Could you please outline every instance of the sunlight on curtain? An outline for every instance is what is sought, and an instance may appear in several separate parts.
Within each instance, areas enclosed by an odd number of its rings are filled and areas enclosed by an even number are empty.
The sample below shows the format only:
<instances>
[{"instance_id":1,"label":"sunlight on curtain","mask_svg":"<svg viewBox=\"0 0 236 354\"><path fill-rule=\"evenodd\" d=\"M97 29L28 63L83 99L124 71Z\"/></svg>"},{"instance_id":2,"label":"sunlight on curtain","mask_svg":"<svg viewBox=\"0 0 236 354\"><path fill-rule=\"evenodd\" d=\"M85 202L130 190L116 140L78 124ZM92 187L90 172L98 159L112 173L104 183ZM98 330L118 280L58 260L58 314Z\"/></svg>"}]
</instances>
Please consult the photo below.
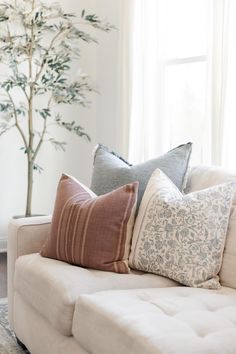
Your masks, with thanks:
<instances>
[{"instance_id":1,"label":"sunlight on curtain","mask_svg":"<svg viewBox=\"0 0 236 354\"><path fill-rule=\"evenodd\" d=\"M132 89L130 131L129 157L132 162L139 162L154 157L177 145L190 141L194 141L193 163L203 162L207 163L210 159L211 134L207 103L209 74L208 67L209 63L208 48L208 41L211 34L210 16L212 0L134 0L133 5L134 9L132 60Z\"/></svg>"},{"instance_id":2,"label":"sunlight on curtain","mask_svg":"<svg viewBox=\"0 0 236 354\"><path fill-rule=\"evenodd\" d=\"M236 0L136 0L132 2L133 9L132 13L133 21L131 37L132 46L130 63L130 70L132 74L130 105L129 155L130 161L140 162L158 155L179 144L189 141L194 142L192 164L217 164L236 170L236 156L234 152L236 147L236 100L235 96L236 88Z\"/></svg>"},{"instance_id":3,"label":"sunlight on curtain","mask_svg":"<svg viewBox=\"0 0 236 354\"><path fill-rule=\"evenodd\" d=\"M221 160L221 164L227 168L236 171L236 0L227 0L227 31L225 31L226 50L226 54L227 54L224 67L226 79L225 80L225 86L223 98L223 107L222 112L224 124L223 135L223 146Z\"/></svg>"},{"instance_id":4,"label":"sunlight on curtain","mask_svg":"<svg viewBox=\"0 0 236 354\"><path fill-rule=\"evenodd\" d=\"M132 41L133 45L132 50L132 59L131 61L132 81L131 112L129 157L132 162L139 162L151 157L154 151L160 151L165 144L163 132L165 129L165 123L162 118L162 69L162 60L161 45L160 41L162 37L160 34L159 2L155 0L144 1L142 0L134 0L133 7L133 36Z\"/></svg>"}]
</instances>

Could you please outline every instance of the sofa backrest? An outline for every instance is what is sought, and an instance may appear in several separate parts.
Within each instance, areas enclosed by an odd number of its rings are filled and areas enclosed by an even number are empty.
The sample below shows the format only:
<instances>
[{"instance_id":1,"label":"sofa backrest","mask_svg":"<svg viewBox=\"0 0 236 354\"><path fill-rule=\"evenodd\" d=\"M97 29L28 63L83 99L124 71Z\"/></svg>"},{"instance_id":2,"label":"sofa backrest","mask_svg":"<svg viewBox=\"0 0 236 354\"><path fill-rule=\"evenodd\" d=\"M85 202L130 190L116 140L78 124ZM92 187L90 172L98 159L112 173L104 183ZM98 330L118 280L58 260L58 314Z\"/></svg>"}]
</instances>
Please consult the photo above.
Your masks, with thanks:
<instances>
[{"instance_id":1,"label":"sofa backrest","mask_svg":"<svg viewBox=\"0 0 236 354\"><path fill-rule=\"evenodd\" d=\"M230 287L236 289L236 192L233 200L229 222L228 230L226 239L226 243L224 252L222 265L220 273L220 281L222 285ZM203 189L208 188L215 185L232 181L236 181L236 174L231 173L227 171L220 167L214 166L197 166L191 168L188 175L185 191L185 193L188 193Z\"/></svg>"}]
</instances>

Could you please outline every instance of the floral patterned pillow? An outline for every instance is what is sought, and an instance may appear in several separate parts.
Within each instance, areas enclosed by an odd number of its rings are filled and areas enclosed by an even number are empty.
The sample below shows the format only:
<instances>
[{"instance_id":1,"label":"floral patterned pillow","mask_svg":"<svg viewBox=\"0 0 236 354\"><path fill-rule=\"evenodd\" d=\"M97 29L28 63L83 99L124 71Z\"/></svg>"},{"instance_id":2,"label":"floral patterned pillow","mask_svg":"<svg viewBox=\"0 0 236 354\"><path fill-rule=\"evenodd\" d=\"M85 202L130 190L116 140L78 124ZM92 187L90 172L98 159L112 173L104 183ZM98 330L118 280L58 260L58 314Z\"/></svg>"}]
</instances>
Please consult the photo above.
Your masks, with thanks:
<instances>
[{"instance_id":1,"label":"floral patterned pillow","mask_svg":"<svg viewBox=\"0 0 236 354\"><path fill-rule=\"evenodd\" d=\"M221 267L230 210L232 199L236 189L236 182L226 183L185 195L182 194L164 173L157 169L152 175L146 188L136 220L134 228L130 258L129 263L132 268L165 276L188 286L216 289L220 288L218 273Z\"/></svg>"}]
</instances>

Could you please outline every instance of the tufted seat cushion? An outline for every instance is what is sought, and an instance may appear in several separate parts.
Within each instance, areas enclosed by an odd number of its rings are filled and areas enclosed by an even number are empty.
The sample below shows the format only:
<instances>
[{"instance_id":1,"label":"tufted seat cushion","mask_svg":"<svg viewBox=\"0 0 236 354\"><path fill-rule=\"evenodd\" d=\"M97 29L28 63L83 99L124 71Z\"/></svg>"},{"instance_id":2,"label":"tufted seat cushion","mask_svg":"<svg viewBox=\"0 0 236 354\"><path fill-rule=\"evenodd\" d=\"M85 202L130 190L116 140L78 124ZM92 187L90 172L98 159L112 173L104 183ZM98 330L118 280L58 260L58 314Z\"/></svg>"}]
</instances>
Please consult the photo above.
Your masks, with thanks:
<instances>
[{"instance_id":1,"label":"tufted seat cushion","mask_svg":"<svg viewBox=\"0 0 236 354\"><path fill-rule=\"evenodd\" d=\"M223 287L219 290L210 290L180 287L165 289L149 289L99 292L89 295L81 295L77 301L72 330L74 336L89 352L99 354L110 354L112 349L112 354L214 354L236 354L236 291L228 288Z\"/></svg>"},{"instance_id":2,"label":"tufted seat cushion","mask_svg":"<svg viewBox=\"0 0 236 354\"><path fill-rule=\"evenodd\" d=\"M36 310L55 328L63 335L67 336L71 336L72 320L76 301L79 295L93 293L98 291L116 289L127 289L153 287L169 287L178 285L179 284L165 277L134 271L129 274L121 274L110 272L88 269L75 266L59 261L43 257L38 254L30 254L18 258L16 262L14 288L21 296L27 302Z\"/></svg>"}]
</instances>

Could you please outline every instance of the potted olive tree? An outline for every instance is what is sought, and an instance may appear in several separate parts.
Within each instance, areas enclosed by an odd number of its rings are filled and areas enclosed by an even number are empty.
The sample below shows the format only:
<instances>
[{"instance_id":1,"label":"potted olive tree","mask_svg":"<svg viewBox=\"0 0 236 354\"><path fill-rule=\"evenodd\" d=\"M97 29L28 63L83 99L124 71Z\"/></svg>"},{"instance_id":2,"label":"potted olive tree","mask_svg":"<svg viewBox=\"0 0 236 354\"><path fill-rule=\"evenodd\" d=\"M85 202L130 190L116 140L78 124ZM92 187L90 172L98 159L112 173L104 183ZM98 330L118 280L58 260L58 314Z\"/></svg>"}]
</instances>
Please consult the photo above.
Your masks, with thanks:
<instances>
[{"instance_id":1,"label":"potted olive tree","mask_svg":"<svg viewBox=\"0 0 236 354\"><path fill-rule=\"evenodd\" d=\"M65 12L59 4L48 5L40 1L34 0L16 0L0 3L0 65L6 65L6 75L0 75L0 91L1 95L0 106L0 135L7 133L11 129L16 129L20 135L22 143L21 149L25 153L27 160L27 195L25 216L31 216L32 210L33 171L42 171L41 167L37 163L37 158L42 144L49 142L57 149L65 150L66 143L59 141L49 133L48 126L54 124L75 134L79 137L83 137L90 140L88 135L78 122L65 120L61 115L55 113L55 106L62 105L76 104L86 107L88 103L87 94L92 90L87 75L82 74L75 81L71 81L68 74L73 62L79 59L80 55L79 45L81 41L87 43L98 42L86 30L86 26L90 26L98 30L109 32L113 26L108 23L101 21L95 14L89 15L83 10L79 19L72 13Z\"/></svg>"}]
</instances>

